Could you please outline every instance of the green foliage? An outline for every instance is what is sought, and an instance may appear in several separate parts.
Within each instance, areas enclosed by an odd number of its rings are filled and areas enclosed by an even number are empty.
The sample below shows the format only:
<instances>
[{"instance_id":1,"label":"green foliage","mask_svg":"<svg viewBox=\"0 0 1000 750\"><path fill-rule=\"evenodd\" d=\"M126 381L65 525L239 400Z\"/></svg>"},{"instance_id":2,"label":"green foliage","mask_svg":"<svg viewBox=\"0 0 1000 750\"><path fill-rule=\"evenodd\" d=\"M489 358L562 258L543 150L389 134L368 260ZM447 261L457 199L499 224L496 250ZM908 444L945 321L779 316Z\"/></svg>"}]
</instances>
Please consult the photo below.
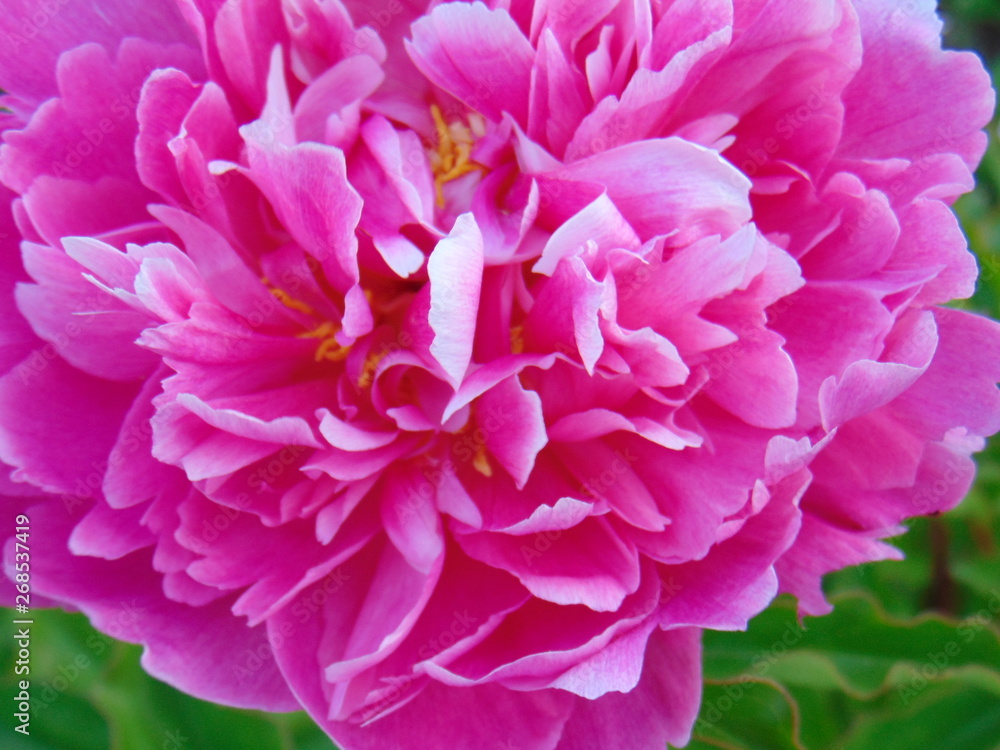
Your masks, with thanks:
<instances>
[{"instance_id":1,"label":"green foliage","mask_svg":"<svg viewBox=\"0 0 1000 750\"><path fill-rule=\"evenodd\" d=\"M783 598L752 622L747 633L705 633L706 695L695 731L698 747L786 747L816 750L901 750L931 746L996 750L1000 736L1000 605L1000 587L982 609L961 621L934 613L901 620L889 615L873 594L857 592L834 597L834 611L828 616L798 621L793 600ZM899 732L888 732L883 728L899 726Z\"/></svg>"}]
</instances>

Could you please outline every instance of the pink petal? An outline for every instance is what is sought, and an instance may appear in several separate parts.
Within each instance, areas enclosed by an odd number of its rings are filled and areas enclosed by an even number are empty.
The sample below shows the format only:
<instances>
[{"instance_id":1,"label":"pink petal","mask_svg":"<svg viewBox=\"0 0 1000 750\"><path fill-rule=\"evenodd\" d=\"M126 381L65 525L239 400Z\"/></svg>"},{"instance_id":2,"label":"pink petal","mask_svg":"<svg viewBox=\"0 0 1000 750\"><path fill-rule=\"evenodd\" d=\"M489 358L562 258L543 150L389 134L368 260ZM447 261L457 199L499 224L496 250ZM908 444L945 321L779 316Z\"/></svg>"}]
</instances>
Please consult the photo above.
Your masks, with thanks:
<instances>
[{"instance_id":1,"label":"pink petal","mask_svg":"<svg viewBox=\"0 0 1000 750\"><path fill-rule=\"evenodd\" d=\"M535 53L506 10L491 10L481 3L467 4L445 4L436 8L412 26L413 42L407 42L407 49L414 63L432 82L495 122L500 122L504 111L509 112L522 126L526 126L529 98L529 82Z\"/></svg>"},{"instance_id":2,"label":"pink petal","mask_svg":"<svg viewBox=\"0 0 1000 750\"><path fill-rule=\"evenodd\" d=\"M746 200L750 184L745 177L715 153L677 138L668 138L625 145L570 164L557 172L558 178L545 177L550 186L556 181L589 183L606 189L608 195L643 240L679 230L675 242L685 243L707 235L729 236L750 220L751 212Z\"/></svg>"},{"instance_id":3,"label":"pink petal","mask_svg":"<svg viewBox=\"0 0 1000 750\"><path fill-rule=\"evenodd\" d=\"M884 559L902 559L902 554L894 548L880 541L875 537L891 535L891 530L859 533L856 529L847 530L828 523L820 519L805 513L796 544L781 559L776 566L781 584L781 591L793 593L798 599L801 612L812 615L828 614L833 609L822 593L821 578L825 573L846 567Z\"/></svg>"},{"instance_id":4,"label":"pink petal","mask_svg":"<svg viewBox=\"0 0 1000 750\"><path fill-rule=\"evenodd\" d=\"M119 0L103 3L101 7L69 5L43 6L24 0L12 0L0 21L0 34L12 46L10 55L5 55L2 71L3 89L29 101L40 102L56 93L55 71L61 54L85 42L96 42L113 52L123 38L132 37L167 43L180 41L194 46L194 38L179 12L173 6L138 8L130 3Z\"/></svg>"},{"instance_id":5,"label":"pink petal","mask_svg":"<svg viewBox=\"0 0 1000 750\"><path fill-rule=\"evenodd\" d=\"M467 554L488 564L513 572L533 594L542 599L563 605L582 604L596 611L617 610L624 598L639 586L638 557L630 544L620 539L603 519L591 518L572 529L562 532L515 537L485 532L460 537L459 542ZM590 552L594 549L604 550L598 558Z\"/></svg>"},{"instance_id":6,"label":"pink petal","mask_svg":"<svg viewBox=\"0 0 1000 750\"><path fill-rule=\"evenodd\" d=\"M58 503L46 503L32 507L33 549L38 556L33 565L33 590L74 604L86 614L96 628L119 639L144 644L143 666L149 673L183 691L204 699L241 707L285 711L298 707L272 660L266 660L251 681L233 680L234 670L245 664L247 653L268 648L263 629L248 629L242 619L235 618L229 611L231 601L223 599L201 607L191 607L166 600L161 592L157 576L152 572L148 553L139 552L116 561L71 556L66 546L72 520Z\"/></svg>"},{"instance_id":7,"label":"pink petal","mask_svg":"<svg viewBox=\"0 0 1000 750\"><path fill-rule=\"evenodd\" d=\"M641 678L637 687L627 694L611 692L592 702L577 697L575 707L556 750L582 750L593 747L625 747L636 750L662 750L665 742L681 747L688 743L700 704L701 686L700 632L693 628L652 633Z\"/></svg>"},{"instance_id":8,"label":"pink petal","mask_svg":"<svg viewBox=\"0 0 1000 750\"><path fill-rule=\"evenodd\" d=\"M0 412L7 416L0 430L0 461L17 468L11 477L16 481L27 481L49 492L68 495L67 502L75 508L75 498L90 498L101 485L108 455L114 443L123 418L137 391L136 387L97 379L74 369L59 358L54 358L30 378L21 378L16 370L0 379ZM52 454L50 437L55 434L65 441L58 455ZM45 409L38 409L37 404L45 404Z\"/></svg>"},{"instance_id":9,"label":"pink petal","mask_svg":"<svg viewBox=\"0 0 1000 750\"><path fill-rule=\"evenodd\" d=\"M439 242L428 260L428 274L430 281L431 301L428 322L435 333L429 351L443 368L453 386L457 387L464 378L471 360L483 269L483 245L482 236L471 214L463 214L456 222L449 236Z\"/></svg>"},{"instance_id":10,"label":"pink petal","mask_svg":"<svg viewBox=\"0 0 1000 750\"><path fill-rule=\"evenodd\" d=\"M541 401L537 393L524 389L515 376L503 381L480 398L477 407L477 422L486 432L485 446L510 475L514 478L517 488L522 489L530 476L538 453L543 449L547 441Z\"/></svg>"}]
</instances>

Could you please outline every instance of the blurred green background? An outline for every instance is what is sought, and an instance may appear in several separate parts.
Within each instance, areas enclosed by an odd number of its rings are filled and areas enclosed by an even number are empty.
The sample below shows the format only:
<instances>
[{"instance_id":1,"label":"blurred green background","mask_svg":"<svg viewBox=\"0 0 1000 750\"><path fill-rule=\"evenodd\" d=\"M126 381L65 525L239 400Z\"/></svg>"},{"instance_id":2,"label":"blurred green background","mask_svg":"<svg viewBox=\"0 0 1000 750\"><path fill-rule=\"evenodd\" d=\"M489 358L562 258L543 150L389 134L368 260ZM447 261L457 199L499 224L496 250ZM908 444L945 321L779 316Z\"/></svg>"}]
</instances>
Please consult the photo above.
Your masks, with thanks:
<instances>
[{"instance_id":1,"label":"blurred green background","mask_svg":"<svg viewBox=\"0 0 1000 750\"><path fill-rule=\"evenodd\" d=\"M754 621L748 633L705 634L705 700L690 748L849 750L1000 750L1000 439L979 457L979 477L969 499L945 517L913 520L908 534L894 542L907 553L906 561L868 564L830 576L825 587L836 605L834 614L797 623L792 602L782 599ZM56 611L37 611L32 644L35 710L28 739L12 731L13 641L6 633L0 646L0 693L5 699L1 746L10 750L280 750L320 750L334 747L304 714L275 715L229 709L197 701L145 675L139 666L140 647L116 642L90 628L84 617ZM996 121L990 129L991 146L978 176L978 188L956 205L982 269L979 291L964 307L1000 317L1000 149ZM941 4L947 20L948 47L979 49L996 80L1000 80L1000 0L952 0Z\"/></svg>"}]
</instances>

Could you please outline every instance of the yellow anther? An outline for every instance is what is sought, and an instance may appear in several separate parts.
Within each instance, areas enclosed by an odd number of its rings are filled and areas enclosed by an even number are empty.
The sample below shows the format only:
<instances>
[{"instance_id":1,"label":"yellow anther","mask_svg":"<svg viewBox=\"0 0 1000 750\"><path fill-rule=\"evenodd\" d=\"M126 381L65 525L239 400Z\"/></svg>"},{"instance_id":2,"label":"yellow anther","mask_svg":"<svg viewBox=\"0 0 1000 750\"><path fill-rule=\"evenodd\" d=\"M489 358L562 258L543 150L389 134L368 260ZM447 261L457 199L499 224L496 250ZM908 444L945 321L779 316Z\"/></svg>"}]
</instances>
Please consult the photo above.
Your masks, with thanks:
<instances>
[{"instance_id":1,"label":"yellow anther","mask_svg":"<svg viewBox=\"0 0 1000 750\"><path fill-rule=\"evenodd\" d=\"M297 338L321 339L314 354L315 362L325 361L338 362L344 360L350 352L350 346L341 346L335 337L340 330L334 323L328 320L323 320L319 325L310 330L297 334ZM313 308L306 303L293 297L283 290L272 286L267 277L262 277L262 281L269 289L272 295L287 307L315 318L322 318Z\"/></svg>"},{"instance_id":2,"label":"yellow anther","mask_svg":"<svg viewBox=\"0 0 1000 750\"><path fill-rule=\"evenodd\" d=\"M476 170L486 170L483 166L472 161L471 154L474 141L474 131L461 122L447 123L438 105L431 105L431 112L438 138L438 148L431 156L437 206L442 209L445 205L443 185Z\"/></svg>"},{"instance_id":3,"label":"yellow anther","mask_svg":"<svg viewBox=\"0 0 1000 750\"><path fill-rule=\"evenodd\" d=\"M311 316L316 316L315 312L307 303L292 297L282 289L271 287L270 291L282 304L289 308Z\"/></svg>"},{"instance_id":4,"label":"yellow anther","mask_svg":"<svg viewBox=\"0 0 1000 750\"><path fill-rule=\"evenodd\" d=\"M314 329L301 333L296 336L299 338L319 338L323 339L334 336L336 334L337 330L334 324L330 321L325 321Z\"/></svg>"},{"instance_id":5,"label":"yellow anther","mask_svg":"<svg viewBox=\"0 0 1000 750\"><path fill-rule=\"evenodd\" d=\"M513 354L520 354L524 352L523 326L513 326L510 331L510 338L511 350Z\"/></svg>"},{"instance_id":6,"label":"yellow anther","mask_svg":"<svg viewBox=\"0 0 1000 750\"><path fill-rule=\"evenodd\" d=\"M343 346L339 344L336 339L332 337L323 339L317 349L315 355L315 361L319 362L324 360L336 362L344 360L350 352L350 347Z\"/></svg>"},{"instance_id":7,"label":"yellow anther","mask_svg":"<svg viewBox=\"0 0 1000 750\"><path fill-rule=\"evenodd\" d=\"M384 348L380 351L369 354L365 361L361 375L358 381L359 388L366 388L370 386L374 378L375 373L380 362L389 352Z\"/></svg>"},{"instance_id":8,"label":"yellow anther","mask_svg":"<svg viewBox=\"0 0 1000 750\"><path fill-rule=\"evenodd\" d=\"M477 168L470 161L471 148L470 144L460 143L455 145L455 158L445 163L446 172L438 177L443 184L457 178ZM452 166L448 169L448 163L454 162Z\"/></svg>"},{"instance_id":9,"label":"yellow anther","mask_svg":"<svg viewBox=\"0 0 1000 750\"><path fill-rule=\"evenodd\" d=\"M335 337L339 330L331 321L325 321L314 329L298 334L297 338L313 338L322 339L315 353L315 361L341 361L347 357L350 351L350 347L346 347L339 344Z\"/></svg>"},{"instance_id":10,"label":"yellow anther","mask_svg":"<svg viewBox=\"0 0 1000 750\"><path fill-rule=\"evenodd\" d=\"M450 136L450 132L447 124L439 107L435 104L431 106L431 113L434 120L437 132L439 144L439 154L450 150L451 141Z\"/></svg>"},{"instance_id":11,"label":"yellow anther","mask_svg":"<svg viewBox=\"0 0 1000 750\"><path fill-rule=\"evenodd\" d=\"M475 445L476 451L472 459L472 467L486 477L491 477L493 473L486 446L486 438L485 433L481 438L476 428L475 405L474 403L469 410L468 417L464 425L457 431L456 435L461 436L464 445L471 447L470 442Z\"/></svg>"},{"instance_id":12,"label":"yellow anther","mask_svg":"<svg viewBox=\"0 0 1000 750\"><path fill-rule=\"evenodd\" d=\"M486 477L492 477L493 471L486 450L485 445L480 445L473 460L473 467L480 473Z\"/></svg>"}]
</instances>

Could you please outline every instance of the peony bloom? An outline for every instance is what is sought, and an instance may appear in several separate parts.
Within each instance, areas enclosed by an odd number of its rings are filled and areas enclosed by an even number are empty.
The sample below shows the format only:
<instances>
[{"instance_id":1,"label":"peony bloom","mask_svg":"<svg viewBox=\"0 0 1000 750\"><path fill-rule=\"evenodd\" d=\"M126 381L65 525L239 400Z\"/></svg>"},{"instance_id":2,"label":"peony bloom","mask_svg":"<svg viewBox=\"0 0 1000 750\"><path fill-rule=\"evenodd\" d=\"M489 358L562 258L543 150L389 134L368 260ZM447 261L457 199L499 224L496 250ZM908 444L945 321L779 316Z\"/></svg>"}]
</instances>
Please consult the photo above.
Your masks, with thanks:
<instances>
[{"instance_id":1,"label":"peony bloom","mask_svg":"<svg viewBox=\"0 0 1000 750\"><path fill-rule=\"evenodd\" d=\"M491 3L336 0L168 0L146 3L11 0L0 20L4 200L0 278L0 485L9 508L31 517L35 601L81 609L100 630L143 645L146 670L208 701L279 711L304 707L343 748L657 749L687 742L700 701L700 630L740 630L780 592L794 593L804 614L829 612L820 581L826 572L899 554L884 542L906 518L952 508L974 475L971 457L1000 426L1000 325L941 304L972 294L977 270L949 204L971 186L995 99L976 56L942 51L934 2L881 0L495 0Z\"/></svg>"}]
</instances>

